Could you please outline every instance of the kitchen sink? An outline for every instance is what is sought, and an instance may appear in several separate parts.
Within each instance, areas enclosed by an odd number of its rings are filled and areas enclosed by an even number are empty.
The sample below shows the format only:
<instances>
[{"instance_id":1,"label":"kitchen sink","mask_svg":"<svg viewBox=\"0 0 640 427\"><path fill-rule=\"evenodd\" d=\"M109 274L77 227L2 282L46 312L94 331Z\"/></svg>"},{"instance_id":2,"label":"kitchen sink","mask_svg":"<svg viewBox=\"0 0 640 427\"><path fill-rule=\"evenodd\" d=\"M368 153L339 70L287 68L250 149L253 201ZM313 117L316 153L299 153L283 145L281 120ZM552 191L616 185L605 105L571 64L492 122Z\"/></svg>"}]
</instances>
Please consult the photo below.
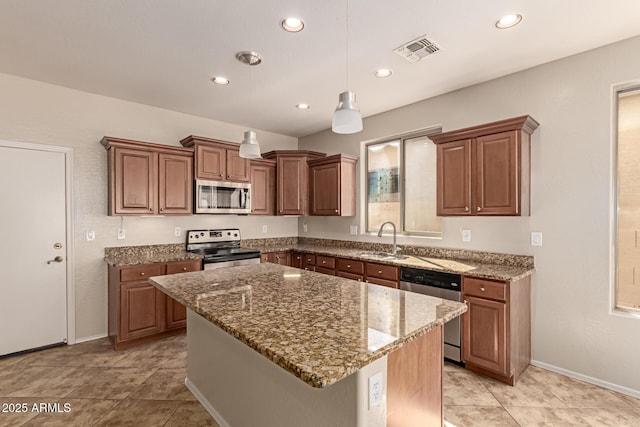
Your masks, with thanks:
<instances>
[{"instance_id":1,"label":"kitchen sink","mask_svg":"<svg viewBox=\"0 0 640 427\"><path fill-rule=\"evenodd\" d=\"M400 255L398 254L394 255L390 253L380 252L361 252L356 254L356 255L361 257L382 260L401 260L409 257L405 255Z\"/></svg>"}]
</instances>

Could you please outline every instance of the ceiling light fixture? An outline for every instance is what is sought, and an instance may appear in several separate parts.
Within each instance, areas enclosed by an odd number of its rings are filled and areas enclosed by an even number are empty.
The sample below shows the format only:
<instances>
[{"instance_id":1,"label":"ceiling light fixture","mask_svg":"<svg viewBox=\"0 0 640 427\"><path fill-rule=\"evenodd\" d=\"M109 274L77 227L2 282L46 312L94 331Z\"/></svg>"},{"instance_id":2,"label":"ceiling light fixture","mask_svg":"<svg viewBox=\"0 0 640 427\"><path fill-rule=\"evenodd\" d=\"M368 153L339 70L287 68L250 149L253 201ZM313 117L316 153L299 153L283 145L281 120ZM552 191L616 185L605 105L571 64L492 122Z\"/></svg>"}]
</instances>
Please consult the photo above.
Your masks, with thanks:
<instances>
[{"instance_id":1,"label":"ceiling light fixture","mask_svg":"<svg viewBox=\"0 0 640 427\"><path fill-rule=\"evenodd\" d=\"M510 15L506 15L501 18L496 22L495 26L500 29L505 29L510 28L520 23L522 19L522 15L518 14L508 14Z\"/></svg>"},{"instance_id":2,"label":"ceiling light fixture","mask_svg":"<svg viewBox=\"0 0 640 427\"><path fill-rule=\"evenodd\" d=\"M255 131L249 130L244 132L244 137L240 146L239 155L241 158L254 159L262 158L258 141L257 140ZM256 52L246 51L241 51L236 54L236 59L250 66L256 66L262 62L262 56ZM249 74L249 88L250 104L252 104L251 77L251 68Z\"/></svg>"},{"instance_id":3,"label":"ceiling light fixture","mask_svg":"<svg viewBox=\"0 0 640 427\"><path fill-rule=\"evenodd\" d=\"M289 17L281 21L281 25L284 30L288 32L299 32L303 30L304 26L304 22L300 19L296 17Z\"/></svg>"},{"instance_id":4,"label":"ceiling light fixture","mask_svg":"<svg viewBox=\"0 0 640 427\"><path fill-rule=\"evenodd\" d=\"M300 110L306 110L310 109L310 105L309 104L301 103L296 105L296 108Z\"/></svg>"},{"instance_id":5,"label":"ceiling light fixture","mask_svg":"<svg viewBox=\"0 0 640 427\"><path fill-rule=\"evenodd\" d=\"M339 94L339 102L332 119L332 132L340 134L350 134L359 132L363 129L362 116L357 106L354 93L349 90L349 1L346 0L346 78L347 90Z\"/></svg>"},{"instance_id":6,"label":"ceiling light fixture","mask_svg":"<svg viewBox=\"0 0 640 427\"><path fill-rule=\"evenodd\" d=\"M227 85L230 83L228 79L224 77L219 76L211 79L213 83L217 84L218 85Z\"/></svg>"},{"instance_id":7,"label":"ceiling light fixture","mask_svg":"<svg viewBox=\"0 0 640 427\"><path fill-rule=\"evenodd\" d=\"M392 70L388 69L379 69L375 72L375 76L379 78L386 78L391 76L392 74Z\"/></svg>"}]
</instances>

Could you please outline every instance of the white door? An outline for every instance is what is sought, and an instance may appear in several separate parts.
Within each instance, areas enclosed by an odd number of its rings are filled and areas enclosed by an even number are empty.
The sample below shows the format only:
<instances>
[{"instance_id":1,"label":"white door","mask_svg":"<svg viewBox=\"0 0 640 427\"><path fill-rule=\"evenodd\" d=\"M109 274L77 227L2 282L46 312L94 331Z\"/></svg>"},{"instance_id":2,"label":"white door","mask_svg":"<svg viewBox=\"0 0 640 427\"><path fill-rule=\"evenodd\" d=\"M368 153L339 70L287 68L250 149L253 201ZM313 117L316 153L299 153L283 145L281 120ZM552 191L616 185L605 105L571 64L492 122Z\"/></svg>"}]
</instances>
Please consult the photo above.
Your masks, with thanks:
<instances>
[{"instance_id":1,"label":"white door","mask_svg":"<svg viewBox=\"0 0 640 427\"><path fill-rule=\"evenodd\" d=\"M67 341L66 227L65 153L3 146L0 142L0 224L1 228L0 249L0 355L3 355Z\"/></svg>"}]
</instances>

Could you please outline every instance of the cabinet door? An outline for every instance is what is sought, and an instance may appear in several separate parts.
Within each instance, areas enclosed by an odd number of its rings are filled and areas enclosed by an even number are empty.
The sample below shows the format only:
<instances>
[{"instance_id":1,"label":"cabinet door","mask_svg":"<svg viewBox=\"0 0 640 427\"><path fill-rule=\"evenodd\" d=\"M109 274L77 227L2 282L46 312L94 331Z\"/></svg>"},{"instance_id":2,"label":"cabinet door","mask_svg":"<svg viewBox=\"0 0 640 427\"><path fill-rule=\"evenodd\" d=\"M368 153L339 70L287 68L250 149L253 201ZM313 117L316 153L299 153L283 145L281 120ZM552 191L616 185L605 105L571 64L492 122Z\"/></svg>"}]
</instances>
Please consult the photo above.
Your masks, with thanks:
<instances>
[{"instance_id":1,"label":"cabinet door","mask_svg":"<svg viewBox=\"0 0 640 427\"><path fill-rule=\"evenodd\" d=\"M362 282L365 278L360 274L356 274L343 271L337 270L335 274L339 277L345 278Z\"/></svg>"},{"instance_id":2,"label":"cabinet door","mask_svg":"<svg viewBox=\"0 0 640 427\"><path fill-rule=\"evenodd\" d=\"M114 158L111 166L113 175L111 198L111 215L132 214L151 214L156 213L156 202L155 198L157 177L156 164L156 154L150 151L131 149L117 147L112 150L114 151Z\"/></svg>"},{"instance_id":3,"label":"cabinet door","mask_svg":"<svg viewBox=\"0 0 640 427\"><path fill-rule=\"evenodd\" d=\"M226 180L240 182L250 182L250 161L239 156L239 149L226 149Z\"/></svg>"},{"instance_id":4,"label":"cabinet door","mask_svg":"<svg viewBox=\"0 0 640 427\"><path fill-rule=\"evenodd\" d=\"M288 157L282 157L278 159L277 171L278 177L278 215L303 215L306 213L305 202L307 199L307 186L308 182L307 177L308 174L307 169L308 167L304 158Z\"/></svg>"},{"instance_id":5,"label":"cabinet door","mask_svg":"<svg viewBox=\"0 0 640 427\"><path fill-rule=\"evenodd\" d=\"M327 164L312 167L309 169L310 191L310 215L340 215L340 163Z\"/></svg>"},{"instance_id":6,"label":"cabinet door","mask_svg":"<svg viewBox=\"0 0 640 427\"><path fill-rule=\"evenodd\" d=\"M506 354L507 350L506 307L505 303L464 295L463 298L468 302L468 310L463 316L463 326L462 359L467 362L509 377Z\"/></svg>"},{"instance_id":7,"label":"cabinet door","mask_svg":"<svg viewBox=\"0 0 640 427\"><path fill-rule=\"evenodd\" d=\"M121 285L120 292L120 340L125 340L144 337L161 332L164 315L164 309L165 295L144 280L143 282L132 282Z\"/></svg>"},{"instance_id":8,"label":"cabinet door","mask_svg":"<svg viewBox=\"0 0 640 427\"><path fill-rule=\"evenodd\" d=\"M159 175L159 213L163 215L174 214L192 214L193 175L192 158L190 157L163 153L158 153Z\"/></svg>"},{"instance_id":9,"label":"cabinet door","mask_svg":"<svg viewBox=\"0 0 640 427\"><path fill-rule=\"evenodd\" d=\"M226 151L224 147L220 147L201 145L196 146L195 168L196 172L195 173L197 179L220 180L224 180L226 176Z\"/></svg>"},{"instance_id":10,"label":"cabinet door","mask_svg":"<svg viewBox=\"0 0 640 427\"><path fill-rule=\"evenodd\" d=\"M273 253L273 258L269 261L280 265L290 266L290 253L286 252L277 252Z\"/></svg>"},{"instance_id":11,"label":"cabinet door","mask_svg":"<svg viewBox=\"0 0 640 427\"><path fill-rule=\"evenodd\" d=\"M290 265L293 267L299 268L303 268L303 254L298 252L293 252L291 255L291 260Z\"/></svg>"},{"instance_id":12,"label":"cabinet door","mask_svg":"<svg viewBox=\"0 0 640 427\"><path fill-rule=\"evenodd\" d=\"M437 149L437 214L442 216L451 215L467 215L471 214L472 201L471 198L471 139L456 141L438 144Z\"/></svg>"},{"instance_id":13,"label":"cabinet door","mask_svg":"<svg viewBox=\"0 0 640 427\"><path fill-rule=\"evenodd\" d=\"M166 328L167 330L179 328L186 326L186 307L182 304L167 295L166 298L166 308L165 312L166 320ZM174 262L166 264L166 274L168 275L201 270L201 260L192 260L190 261Z\"/></svg>"},{"instance_id":14,"label":"cabinet door","mask_svg":"<svg viewBox=\"0 0 640 427\"><path fill-rule=\"evenodd\" d=\"M474 208L477 215L520 215L519 186L518 178L520 174L518 131L510 131L485 136L481 136L476 139L476 163Z\"/></svg>"},{"instance_id":15,"label":"cabinet door","mask_svg":"<svg viewBox=\"0 0 640 427\"><path fill-rule=\"evenodd\" d=\"M263 165L252 164L250 167L251 185L251 214L256 215L275 215L276 188L275 177L275 167Z\"/></svg>"}]
</instances>

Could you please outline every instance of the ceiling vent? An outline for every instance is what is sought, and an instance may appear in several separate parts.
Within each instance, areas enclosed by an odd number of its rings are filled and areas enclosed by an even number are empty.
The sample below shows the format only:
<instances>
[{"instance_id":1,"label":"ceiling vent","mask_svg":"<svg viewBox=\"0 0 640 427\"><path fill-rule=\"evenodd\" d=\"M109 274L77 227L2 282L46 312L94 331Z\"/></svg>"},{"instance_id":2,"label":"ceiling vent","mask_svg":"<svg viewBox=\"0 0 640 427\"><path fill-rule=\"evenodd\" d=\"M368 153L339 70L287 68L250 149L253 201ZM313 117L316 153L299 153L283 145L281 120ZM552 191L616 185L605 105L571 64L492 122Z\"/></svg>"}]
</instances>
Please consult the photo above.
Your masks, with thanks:
<instances>
[{"instance_id":1,"label":"ceiling vent","mask_svg":"<svg viewBox=\"0 0 640 427\"><path fill-rule=\"evenodd\" d=\"M427 56L440 51L440 47L432 40L428 39L426 35L423 35L393 50L397 54L411 63L415 63Z\"/></svg>"}]
</instances>

